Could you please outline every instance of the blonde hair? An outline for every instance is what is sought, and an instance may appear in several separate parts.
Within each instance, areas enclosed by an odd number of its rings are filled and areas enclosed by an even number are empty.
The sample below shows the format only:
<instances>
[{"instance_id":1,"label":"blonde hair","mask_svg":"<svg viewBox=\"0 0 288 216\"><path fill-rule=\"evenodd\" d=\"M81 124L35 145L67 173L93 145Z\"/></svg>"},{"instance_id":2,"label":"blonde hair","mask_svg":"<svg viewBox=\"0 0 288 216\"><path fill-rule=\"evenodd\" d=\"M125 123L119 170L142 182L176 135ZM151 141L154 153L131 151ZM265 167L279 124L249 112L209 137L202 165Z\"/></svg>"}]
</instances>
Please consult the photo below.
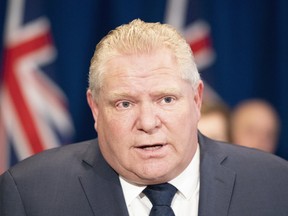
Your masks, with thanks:
<instances>
[{"instance_id":1,"label":"blonde hair","mask_svg":"<svg viewBox=\"0 0 288 216\"><path fill-rule=\"evenodd\" d=\"M89 73L89 88L91 91L94 98L96 99L103 84L103 75L108 72L105 71L105 67L110 59L116 56L120 56L138 54L146 54L164 48L169 49L175 55L177 64L178 64L182 73L182 78L190 81L193 87L196 87L200 79L200 76L196 67L191 49L184 38L170 25L157 23L147 23L139 19L135 19L128 24L122 25L111 31L97 44L95 52L92 58Z\"/></svg>"}]
</instances>

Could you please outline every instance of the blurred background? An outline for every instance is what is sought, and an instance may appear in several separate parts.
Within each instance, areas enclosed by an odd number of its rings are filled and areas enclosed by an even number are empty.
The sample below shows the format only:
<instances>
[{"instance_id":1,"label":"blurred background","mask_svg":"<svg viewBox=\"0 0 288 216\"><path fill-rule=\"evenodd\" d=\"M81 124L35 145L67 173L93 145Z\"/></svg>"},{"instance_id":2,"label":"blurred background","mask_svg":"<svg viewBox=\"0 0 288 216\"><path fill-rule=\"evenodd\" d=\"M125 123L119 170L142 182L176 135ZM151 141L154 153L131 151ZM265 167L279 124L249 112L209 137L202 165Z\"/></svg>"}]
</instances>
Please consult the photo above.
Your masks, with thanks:
<instances>
[{"instance_id":1,"label":"blurred background","mask_svg":"<svg viewBox=\"0 0 288 216\"><path fill-rule=\"evenodd\" d=\"M191 46L199 69L207 87L206 100L224 102L231 110L243 100L254 98L265 100L273 106L279 115L281 126L275 154L288 159L288 46L288 0L236 0L232 1L218 0L100 0L1 0L0 5L0 138L0 172L20 160L44 149L97 137L93 125L93 119L86 101L87 79L90 61L96 45L102 37L117 26L138 18L148 22L160 22L172 24L184 35Z\"/></svg>"}]
</instances>

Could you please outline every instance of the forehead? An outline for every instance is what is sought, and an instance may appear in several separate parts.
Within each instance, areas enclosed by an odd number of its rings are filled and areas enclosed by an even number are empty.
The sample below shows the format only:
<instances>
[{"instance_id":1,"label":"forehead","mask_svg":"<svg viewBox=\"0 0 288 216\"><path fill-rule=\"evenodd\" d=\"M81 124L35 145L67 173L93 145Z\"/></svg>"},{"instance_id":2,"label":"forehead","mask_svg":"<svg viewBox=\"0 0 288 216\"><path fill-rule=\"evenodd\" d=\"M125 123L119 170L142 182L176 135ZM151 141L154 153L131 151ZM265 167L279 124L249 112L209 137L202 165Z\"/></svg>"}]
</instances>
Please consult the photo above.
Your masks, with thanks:
<instances>
[{"instance_id":1,"label":"forehead","mask_svg":"<svg viewBox=\"0 0 288 216\"><path fill-rule=\"evenodd\" d=\"M112 58L107 62L106 69L104 73L104 80L106 77L109 81L109 78L125 76L134 77L143 77L150 76L151 74L155 75L163 73L167 74L168 72L172 75L180 76L180 70L175 57L170 50L163 48L150 53L136 54L119 55Z\"/></svg>"},{"instance_id":2,"label":"forehead","mask_svg":"<svg viewBox=\"0 0 288 216\"><path fill-rule=\"evenodd\" d=\"M115 91L119 92L134 91L141 91L145 92L152 91L166 91L168 92L179 91L182 85L184 86L187 81L183 80L181 74L180 69L173 54L168 50L159 50L149 54L134 55L118 56L111 59L107 65L106 70L103 81L103 90L110 91L108 92Z\"/></svg>"}]
</instances>

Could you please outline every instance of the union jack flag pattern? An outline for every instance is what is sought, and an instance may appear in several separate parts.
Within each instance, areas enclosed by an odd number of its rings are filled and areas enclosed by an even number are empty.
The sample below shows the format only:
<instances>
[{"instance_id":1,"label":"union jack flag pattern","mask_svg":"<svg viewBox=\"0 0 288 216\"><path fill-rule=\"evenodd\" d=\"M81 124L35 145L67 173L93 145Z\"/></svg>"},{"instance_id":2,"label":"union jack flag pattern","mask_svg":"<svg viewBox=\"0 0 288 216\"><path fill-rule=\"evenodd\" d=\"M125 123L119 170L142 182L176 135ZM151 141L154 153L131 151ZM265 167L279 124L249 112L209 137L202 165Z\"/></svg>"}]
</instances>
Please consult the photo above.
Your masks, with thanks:
<instances>
[{"instance_id":1,"label":"union jack flag pattern","mask_svg":"<svg viewBox=\"0 0 288 216\"><path fill-rule=\"evenodd\" d=\"M49 20L43 14L32 19L27 19L27 5L41 5L38 0L8 0L4 34L3 68L1 68L0 103L0 174L11 165L11 155L15 156L17 160L21 160L45 149L56 147L66 142L72 138L74 131L72 121L67 106L67 99L62 91L47 74L45 70L45 66L53 64L56 57L56 50L53 44ZM40 14L45 9L37 6L37 14Z\"/></svg>"},{"instance_id":2,"label":"union jack flag pattern","mask_svg":"<svg viewBox=\"0 0 288 216\"><path fill-rule=\"evenodd\" d=\"M182 33L186 39L192 49L197 67L200 70L206 69L208 67L213 64L215 57L215 53L211 41L210 31L210 27L208 23L201 17L199 0L167 0L167 5L165 17L165 22L172 25Z\"/></svg>"}]
</instances>

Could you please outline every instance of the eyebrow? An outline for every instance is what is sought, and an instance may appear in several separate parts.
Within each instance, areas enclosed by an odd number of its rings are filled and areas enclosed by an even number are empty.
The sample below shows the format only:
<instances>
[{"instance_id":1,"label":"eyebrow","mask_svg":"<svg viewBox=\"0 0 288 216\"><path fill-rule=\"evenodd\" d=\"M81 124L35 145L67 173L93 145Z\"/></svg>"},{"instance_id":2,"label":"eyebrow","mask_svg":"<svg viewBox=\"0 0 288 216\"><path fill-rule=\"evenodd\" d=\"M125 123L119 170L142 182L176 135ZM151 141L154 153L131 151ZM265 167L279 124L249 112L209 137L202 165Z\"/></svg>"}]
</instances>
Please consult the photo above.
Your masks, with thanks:
<instances>
[{"instance_id":1,"label":"eyebrow","mask_svg":"<svg viewBox=\"0 0 288 216\"><path fill-rule=\"evenodd\" d=\"M110 101L114 101L125 98L127 99L135 97L137 97L137 95L132 93L131 91L119 90L121 91L116 91L108 92L110 93L106 94L106 98Z\"/></svg>"},{"instance_id":2,"label":"eyebrow","mask_svg":"<svg viewBox=\"0 0 288 216\"><path fill-rule=\"evenodd\" d=\"M114 92L110 92L108 96L109 100L115 100L121 98L125 98L138 97L137 93L134 93L129 90L128 89L126 93L125 89L124 91ZM180 95L180 90L179 88L171 87L166 87L163 89L161 89L150 92L150 94L153 96L164 95L168 94L167 95L173 94Z\"/></svg>"},{"instance_id":3,"label":"eyebrow","mask_svg":"<svg viewBox=\"0 0 288 216\"><path fill-rule=\"evenodd\" d=\"M179 88L171 87L165 87L165 89L163 89L156 91L158 90L155 91L157 95L158 94L164 94L179 93L180 91L180 89Z\"/></svg>"}]
</instances>

